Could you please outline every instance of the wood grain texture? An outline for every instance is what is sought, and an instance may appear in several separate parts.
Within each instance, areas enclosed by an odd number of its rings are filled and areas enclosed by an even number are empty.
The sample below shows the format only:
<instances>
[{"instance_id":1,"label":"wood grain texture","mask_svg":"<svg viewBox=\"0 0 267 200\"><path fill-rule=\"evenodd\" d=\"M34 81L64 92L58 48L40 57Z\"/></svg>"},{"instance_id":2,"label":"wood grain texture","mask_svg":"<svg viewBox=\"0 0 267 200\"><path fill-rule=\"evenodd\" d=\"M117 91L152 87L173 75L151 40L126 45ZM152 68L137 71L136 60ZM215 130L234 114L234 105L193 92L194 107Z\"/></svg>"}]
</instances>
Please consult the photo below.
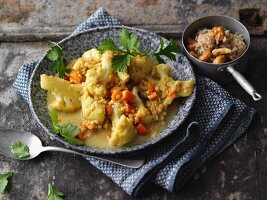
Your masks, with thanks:
<instances>
[{"instance_id":1,"label":"wood grain texture","mask_svg":"<svg viewBox=\"0 0 267 200\"><path fill-rule=\"evenodd\" d=\"M70 0L41 0L37 1L31 0L0 0L0 41L35 41L56 40L62 39L71 33L79 23L85 20L99 7L105 7L107 11L126 25L139 27L156 32L168 37L179 37L184 29L189 23L198 18L203 16L210 15L219 14L231 16L238 19L239 15L239 9L253 7L258 8L267 7L267 2L264 0L244 0L240 1L236 0L231 1L229 0L224 1L214 0L149 0L94 0L80 0L76 1Z\"/></svg>"},{"instance_id":2,"label":"wood grain texture","mask_svg":"<svg viewBox=\"0 0 267 200\"><path fill-rule=\"evenodd\" d=\"M218 157L202 168L178 194L171 194L155 187L140 199L154 199L152 200L165 199L171 200L182 199L190 200L197 199L233 200L244 199L266 199L267 195L266 176L267 139L266 138L267 119L266 98L259 102L253 102L250 97L240 87L236 82L223 85L233 96L240 99L250 106L257 108L259 113L244 136L239 139L237 143L229 148ZM45 199L47 192L47 183L53 181L65 194L67 200L86 199L104 199L125 200L132 199L110 180L81 157L58 153L45 153L33 161L19 162L0 156L0 172L11 171L15 173L11 179L11 183L6 194L0 194L0 199L6 200L35 199ZM31 114L28 106L12 86L14 80L18 69L21 64L41 56L48 49L48 42L32 42L30 43L2 43L0 46L0 113L0 127L20 129L33 132L39 136L45 145L59 145L50 140L38 126ZM252 39L251 46L251 55L249 59L249 67L244 74L265 98L267 95L266 77L267 54L267 39L262 38Z\"/></svg>"}]
</instances>

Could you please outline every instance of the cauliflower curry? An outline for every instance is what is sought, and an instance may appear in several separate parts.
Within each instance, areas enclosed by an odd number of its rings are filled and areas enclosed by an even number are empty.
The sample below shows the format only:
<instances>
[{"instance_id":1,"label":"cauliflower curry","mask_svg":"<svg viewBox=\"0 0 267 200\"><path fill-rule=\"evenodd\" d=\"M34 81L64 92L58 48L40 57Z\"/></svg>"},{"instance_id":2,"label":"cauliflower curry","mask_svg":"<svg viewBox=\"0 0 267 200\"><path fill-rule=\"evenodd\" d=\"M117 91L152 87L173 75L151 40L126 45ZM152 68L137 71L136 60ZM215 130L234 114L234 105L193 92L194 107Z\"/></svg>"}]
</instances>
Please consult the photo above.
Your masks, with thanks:
<instances>
[{"instance_id":1,"label":"cauliflower curry","mask_svg":"<svg viewBox=\"0 0 267 200\"><path fill-rule=\"evenodd\" d=\"M146 140L156 136L166 125L178 108L178 102L174 98L181 97L186 97L191 95L193 90L194 84L193 80L184 81L176 80L172 78L170 65L164 64L159 64L157 60L149 57L140 55L132 56L130 62L129 68L117 73L112 67L112 59L116 53L112 51L108 50L102 53L96 49L92 49L83 53L82 57L71 61L67 68L71 71L65 79L55 76L41 75L41 88L48 91L48 110L57 110L58 116L59 124L68 122L80 128L77 138L83 141L85 145L103 148L116 148L126 146L131 146L142 143Z\"/></svg>"}]
</instances>

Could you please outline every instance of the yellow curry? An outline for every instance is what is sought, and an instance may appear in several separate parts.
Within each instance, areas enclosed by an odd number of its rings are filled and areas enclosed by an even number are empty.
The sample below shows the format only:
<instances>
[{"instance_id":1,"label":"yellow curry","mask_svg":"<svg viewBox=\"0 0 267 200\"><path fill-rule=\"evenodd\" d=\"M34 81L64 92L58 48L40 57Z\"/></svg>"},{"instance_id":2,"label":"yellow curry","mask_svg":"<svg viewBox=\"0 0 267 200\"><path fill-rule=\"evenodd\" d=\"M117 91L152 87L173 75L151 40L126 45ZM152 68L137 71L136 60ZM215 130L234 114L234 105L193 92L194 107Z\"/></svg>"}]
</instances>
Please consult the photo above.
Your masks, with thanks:
<instances>
[{"instance_id":1,"label":"yellow curry","mask_svg":"<svg viewBox=\"0 0 267 200\"><path fill-rule=\"evenodd\" d=\"M143 55L131 56L130 65L127 69L116 73L112 67L112 59L117 53L109 50L102 53L96 49L92 49L83 53L82 57L71 61L67 68L71 70L65 79L60 78L56 76L41 75L41 88L48 91L47 105L49 110L56 110L58 114L59 124L69 122L81 128L77 138L85 143L85 145L103 148L115 148L136 145L156 136L167 124L177 110L178 104L177 97L186 97L191 95L193 90L194 84L193 80L183 81L173 79L170 66L166 64L160 64L154 59Z\"/></svg>"}]
</instances>

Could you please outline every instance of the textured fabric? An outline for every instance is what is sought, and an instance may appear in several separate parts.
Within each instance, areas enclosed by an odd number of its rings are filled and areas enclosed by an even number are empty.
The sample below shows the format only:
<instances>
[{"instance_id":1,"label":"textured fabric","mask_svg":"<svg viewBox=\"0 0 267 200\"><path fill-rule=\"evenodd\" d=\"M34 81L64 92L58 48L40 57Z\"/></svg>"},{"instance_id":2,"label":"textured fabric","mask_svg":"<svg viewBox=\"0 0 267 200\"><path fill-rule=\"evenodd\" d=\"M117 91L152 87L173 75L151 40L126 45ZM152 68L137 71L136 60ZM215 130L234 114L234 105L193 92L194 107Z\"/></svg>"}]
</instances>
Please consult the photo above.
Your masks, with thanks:
<instances>
[{"instance_id":1,"label":"textured fabric","mask_svg":"<svg viewBox=\"0 0 267 200\"><path fill-rule=\"evenodd\" d=\"M131 196L138 196L146 187L152 183L159 185L167 190L171 192L178 191L192 176L202 165L216 156L235 141L239 137L243 134L249 125L255 112L255 110L246 106L244 103L232 97L221 87L209 79L201 77L197 77L197 84L198 88L196 101L192 112L186 121L173 135L151 150L147 157L147 161L145 165L138 169L131 169L95 159L88 159L90 163L100 170L110 178ZM120 22L107 13L103 8L99 8L93 15L76 28L72 35L85 31L93 27L119 25ZM24 65L19 70L14 86L20 93L27 102L28 100L28 91L29 79L38 61L36 60Z\"/></svg>"}]
</instances>

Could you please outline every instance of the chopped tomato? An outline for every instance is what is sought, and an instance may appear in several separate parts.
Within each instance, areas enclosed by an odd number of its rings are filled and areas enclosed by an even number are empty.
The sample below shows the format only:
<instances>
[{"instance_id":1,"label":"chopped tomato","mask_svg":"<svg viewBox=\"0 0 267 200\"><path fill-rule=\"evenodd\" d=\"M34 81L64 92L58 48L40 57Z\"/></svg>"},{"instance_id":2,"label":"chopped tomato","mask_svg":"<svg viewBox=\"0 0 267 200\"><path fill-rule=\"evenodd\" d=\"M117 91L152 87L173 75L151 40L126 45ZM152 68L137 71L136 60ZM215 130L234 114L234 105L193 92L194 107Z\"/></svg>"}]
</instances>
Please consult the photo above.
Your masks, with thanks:
<instances>
[{"instance_id":1,"label":"chopped tomato","mask_svg":"<svg viewBox=\"0 0 267 200\"><path fill-rule=\"evenodd\" d=\"M149 134L149 130L141 123L137 125L139 126L136 127L137 133L138 135L142 135L143 136Z\"/></svg>"},{"instance_id":2,"label":"chopped tomato","mask_svg":"<svg viewBox=\"0 0 267 200\"><path fill-rule=\"evenodd\" d=\"M122 93L122 98L120 99L128 101L126 102L131 104L135 102L136 97L133 93L128 90L124 90Z\"/></svg>"}]
</instances>

